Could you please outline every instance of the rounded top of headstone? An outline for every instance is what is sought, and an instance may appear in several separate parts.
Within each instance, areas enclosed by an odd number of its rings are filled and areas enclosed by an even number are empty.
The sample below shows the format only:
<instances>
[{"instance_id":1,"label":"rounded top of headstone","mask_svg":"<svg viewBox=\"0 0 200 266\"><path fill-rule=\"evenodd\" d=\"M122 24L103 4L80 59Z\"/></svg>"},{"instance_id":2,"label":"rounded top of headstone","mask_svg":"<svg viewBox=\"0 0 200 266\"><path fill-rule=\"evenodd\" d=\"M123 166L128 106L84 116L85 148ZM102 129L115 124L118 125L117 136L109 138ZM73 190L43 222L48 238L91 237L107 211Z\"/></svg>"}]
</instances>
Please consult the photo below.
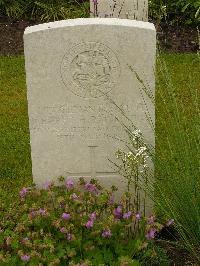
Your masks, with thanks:
<instances>
[{"instance_id":1,"label":"rounded top of headstone","mask_svg":"<svg viewBox=\"0 0 200 266\"><path fill-rule=\"evenodd\" d=\"M153 23L146 22L127 19L111 18L78 18L76 19L71 19L58 21L40 24L39 25L31 26L26 28L24 34L28 34L40 31L48 30L66 27L75 26L97 25L120 26L129 27L134 27L138 28L151 30L155 31L155 28Z\"/></svg>"}]
</instances>

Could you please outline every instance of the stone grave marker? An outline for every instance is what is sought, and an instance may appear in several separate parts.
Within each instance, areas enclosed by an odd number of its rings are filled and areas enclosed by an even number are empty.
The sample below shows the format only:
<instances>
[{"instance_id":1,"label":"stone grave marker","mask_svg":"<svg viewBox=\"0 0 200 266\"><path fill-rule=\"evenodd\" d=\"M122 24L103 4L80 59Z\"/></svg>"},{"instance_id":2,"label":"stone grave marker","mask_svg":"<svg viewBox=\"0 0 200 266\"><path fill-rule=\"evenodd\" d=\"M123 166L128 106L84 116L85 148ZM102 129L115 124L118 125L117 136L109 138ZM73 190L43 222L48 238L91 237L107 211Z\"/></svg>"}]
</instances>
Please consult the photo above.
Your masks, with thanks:
<instances>
[{"instance_id":1,"label":"stone grave marker","mask_svg":"<svg viewBox=\"0 0 200 266\"><path fill-rule=\"evenodd\" d=\"M90 13L91 17L110 18L123 18L136 20L143 21L148 21L148 0L90 0Z\"/></svg>"},{"instance_id":2,"label":"stone grave marker","mask_svg":"<svg viewBox=\"0 0 200 266\"><path fill-rule=\"evenodd\" d=\"M77 178L82 176L87 178L94 177L99 178L103 184L110 185L114 184L122 188L121 177L117 173L109 159L115 161L115 153L118 148L124 148L123 140L127 137L121 124L124 118L119 110L123 110L143 133L148 143L154 144L154 135L146 119L145 105L139 89L140 83L134 74L130 70L131 65L154 92L154 73L156 38L153 24L131 20L111 18L112 19L91 18L89 19L78 19L54 22L29 27L25 30L24 39L29 121L33 180L38 186L48 180L54 180L60 176ZM149 110L154 121L154 108Z\"/></svg>"}]
</instances>

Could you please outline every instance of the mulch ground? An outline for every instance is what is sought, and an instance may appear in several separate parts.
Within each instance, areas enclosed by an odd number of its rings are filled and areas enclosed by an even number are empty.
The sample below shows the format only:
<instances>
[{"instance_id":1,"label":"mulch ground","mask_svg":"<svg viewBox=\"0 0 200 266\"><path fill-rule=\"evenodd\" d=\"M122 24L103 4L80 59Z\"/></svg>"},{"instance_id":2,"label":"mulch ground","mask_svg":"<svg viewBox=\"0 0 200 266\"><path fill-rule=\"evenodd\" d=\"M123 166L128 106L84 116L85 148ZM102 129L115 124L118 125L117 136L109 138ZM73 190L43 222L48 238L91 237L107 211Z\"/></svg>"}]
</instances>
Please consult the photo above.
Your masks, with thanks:
<instances>
[{"instance_id":1,"label":"mulch ground","mask_svg":"<svg viewBox=\"0 0 200 266\"><path fill-rule=\"evenodd\" d=\"M197 31L195 28L175 26L171 26L165 23L157 27L157 35L159 43L161 50L168 52L175 52L179 53L184 52L197 52L198 48L198 36ZM0 55L18 55L23 54L24 49L23 46L23 34L25 28L32 25L39 24L39 21L38 23L31 21L11 21L6 18L0 18Z\"/></svg>"},{"instance_id":2,"label":"mulch ground","mask_svg":"<svg viewBox=\"0 0 200 266\"><path fill-rule=\"evenodd\" d=\"M169 227L164 227L158 235L156 241L157 245L163 248L165 251L170 261L168 266L198 266L198 264L192 259L187 251L180 247L180 238L177 232L173 226L173 225Z\"/></svg>"}]
</instances>

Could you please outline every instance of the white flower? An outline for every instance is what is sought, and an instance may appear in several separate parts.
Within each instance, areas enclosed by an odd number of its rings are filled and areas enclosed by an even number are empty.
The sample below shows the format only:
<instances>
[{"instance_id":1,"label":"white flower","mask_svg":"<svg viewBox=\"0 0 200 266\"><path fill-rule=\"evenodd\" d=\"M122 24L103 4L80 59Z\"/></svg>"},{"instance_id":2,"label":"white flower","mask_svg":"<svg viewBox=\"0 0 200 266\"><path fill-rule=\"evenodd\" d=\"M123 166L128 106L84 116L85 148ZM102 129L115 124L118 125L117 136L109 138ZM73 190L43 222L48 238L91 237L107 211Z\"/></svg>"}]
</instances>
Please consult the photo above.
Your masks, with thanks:
<instances>
[{"instance_id":1,"label":"white flower","mask_svg":"<svg viewBox=\"0 0 200 266\"><path fill-rule=\"evenodd\" d=\"M127 154L127 157L132 157L133 155L133 154L130 150Z\"/></svg>"},{"instance_id":2,"label":"white flower","mask_svg":"<svg viewBox=\"0 0 200 266\"><path fill-rule=\"evenodd\" d=\"M140 155L144 154L144 152L148 149L145 147L141 147L137 150L136 157L142 156Z\"/></svg>"},{"instance_id":3,"label":"white flower","mask_svg":"<svg viewBox=\"0 0 200 266\"><path fill-rule=\"evenodd\" d=\"M142 134L140 130L136 130L131 133L133 134L135 138L139 138Z\"/></svg>"}]
</instances>

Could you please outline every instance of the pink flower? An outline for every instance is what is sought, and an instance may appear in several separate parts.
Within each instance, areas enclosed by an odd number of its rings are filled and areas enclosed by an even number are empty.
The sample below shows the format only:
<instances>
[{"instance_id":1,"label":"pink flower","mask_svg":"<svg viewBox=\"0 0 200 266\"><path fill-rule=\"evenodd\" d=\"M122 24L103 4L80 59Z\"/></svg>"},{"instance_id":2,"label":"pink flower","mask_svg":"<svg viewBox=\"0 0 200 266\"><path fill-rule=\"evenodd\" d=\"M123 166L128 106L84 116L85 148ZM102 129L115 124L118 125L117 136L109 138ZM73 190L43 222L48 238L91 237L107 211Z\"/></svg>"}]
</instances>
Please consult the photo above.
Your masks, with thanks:
<instances>
[{"instance_id":1,"label":"pink flower","mask_svg":"<svg viewBox=\"0 0 200 266\"><path fill-rule=\"evenodd\" d=\"M86 183L85 186L84 186L87 191L97 194L98 192L95 184L93 184L89 182L90 183Z\"/></svg>"},{"instance_id":2,"label":"pink flower","mask_svg":"<svg viewBox=\"0 0 200 266\"><path fill-rule=\"evenodd\" d=\"M19 193L21 198L24 198L29 191L29 188L23 187Z\"/></svg>"},{"instance_id":3,"label":"pink flower","mask_svg":"<svg viewBox=\"0 0 200 266\"><path fill-rule=\"evenodd\" d=\"M147 223L149 224L153 224L155 221L155 216L151 215L148 219Z\"/></svg>"},{"instance_id":4,"label":"pink flower","mask_svg":"<svg viewBox=\"0 0 200 266\"><path fill-rule=\"evenodd\" d=\"M110 197L109 201L108 202L109 206L110 205L114 204L114 197L113 193Z\"/></svg>"},{"instance_id":5,"label":"pink flower","mask_svg":"<svg viewBox=\"0 0 200 266\"><path fill-rule=\"evenodd\" d=\"M96 212L94 212L89 215L90 220L94 221L95 219L96 221Z\"/></svg>"},{"instance_id":6,"label":"pink flower","mask_svg":"<svg viewBox=\"0 0 200 266\"><path fill-rule=\"evenodd\" d=\"M146 238L149 240L151 240L155 238L155 235L157 231L155 228L151 228L147 233Z\"/></svg>"},{"instance_id":7,"label":"pink flower","mask_svg":"<svg viewBox=\"0 0 200 266\"><path fill-rule=\"evenodd\" d=\"M107 238L111 237L112 235L111 231L109 229L107 230L103 230L102 235L102 237Z\"/></svg>"},{"instance_id":8,"label":"pink flower","mask_svg":"<svg viewBox=\"0 0 200 266\"><path fill-rule=\"evenodd\" d=\"M69 213L63 213L62 216L63 219L66 220L70 219L71 217Z\"/></svg>"},{"instance_id":9,"label":"pink flower","mask_svg":"<svg viewBox=\"0 0 200 266\"><path fill-rule=\"evenodd\" d=\"M46 190L49 190L52 185L52 182L51 181L47 181L43 184L43 188Z\"/></svg>"},{"instance_id":10,"label":"pink flower","mask_svg":"<svg viewBox=\"0 0 200 266\"><path fill-rule=\"evenodd\" d=\"M67 236L67 240L70 241L72 240L72 234L68 233Z\"/></svg>"},{"instance_id":11,"label":"pink flower","mask_svg":"<svg viewBox=\"0 0 200 266\"><path fill-rule=\"evenodd\" d=\"M60 208L64 208L65 206L66 205L62 202L61 204L60 202Z\"/></svg>"},{"instance_id":12,"label":"pink flower","mask_svg":"<svg viewBox=\"0 0 200 266\"><path fill-rule=\"evenodd\" d=\"M74 181L72 179L68 179L68 181L67 179L65 184L68 190L70 190L74 188Z\"/></svg>"},{"instance_id":13,"label":"pink flower","mask_svg":"<svg viewBox=\"0 0 200 266\"><path fill-rule=\"evenodd\" d=\"M21 260L24 261L29 261L30 260L30 256L28 255L23 255L22 257L21 255Z\"/></svg>"},{"instance_id":14,"label":"pink flower","mask_svg":"<svg viewBox=\"0 0 200 266\"><path fill-rule=\"evenodd\" d=\"M85 225L87 229L89 229L93 227L94 223L94 221L92 220L88 220L86 224Z\"/></svg>"},{"instance_id":15,"label":"pink flower","mask_svg":"<svg viewBox=\"0 0 200 266\"><path fill-rule=\"evenodd\" d=\"M123 218L125 219L129 219L131 217L132 213L130 210L129 212L125 213L124 212Z\"/></svg>"},{"instance_id":16,"label":"pink flower","mask_svg":"<svg viewBox=\"0 0 200 266\"><path fill-rule=\"evenodd\" d=\"M37 214L37 212L35 211L31 211L29 215L30 215L30 218L34 218Z\"/></svg>"},{"instance_id":17,"label":"pink flower","mask_svg":"<svg viewBox=\"0 0 200 266\"><path fill-rule=\"evenodd\" d=\"M120 219L122 216L122 208L123 207L119 206L115 209L114 209L113 213L115 217L115 218Z\"/></svg>"},{"instance_id":18,"label":"pink flower","mask_svg":"<svg viewBox=\"0 0 200 266\"><path fill-rule=\"evenodd\" d=\"M21 244L26 244L26 242L30 240L28 239L30 238L27 237L23 238L21 242L23 243Z\"/></svg>"},{"instance_id":19,"label":"pink flower","mask_svg":"<svg viewBox=\"0 0 200 266\"><path fill-rule=\"evenodd\" d=\"M172 226L170 225L174 224L174 219L169 219L166 224L166 226Z\"/></svg>"},{"instance_id":20,"label":"pink flower","mask_svg":"<svg viewBox=\"0 0 200 266\"><path fill-rule=\"evenodd\" d=\"M60 232L62 233L66 233L67 231L65 227L61 227L63 228L60 228Z\"/></svg>"},{"instance_id":21,"label":"pink flower","mask_svg":"<svg viewBox=\"0 0 200 266\"><path fill-rule=\"evenodd\" d=\"M139 220L141 219L141 217L140 213L136 213L135 216L136 220L140 221Z\"/></svg>"},{"instance_id":22,"label":"pink flower","mask_svg":"<svg viewBox=\"0 0 200 266\"><path fill-rule=\"evenodd\" d=\"M76 193L73 193L71 196L73 200L77 200L79 198Z\"/></svg>"},{"instance_id":23,"label":"pink flower","mask_svg":"<svg viewBox=\"0 0 200 266\"><path fill-rule=\"evenodd\" d=\"M43 216L47 215L47 213L45 209L44 208L40 208L38 211L39 214Z\"/></svg>"}]
</instances>

